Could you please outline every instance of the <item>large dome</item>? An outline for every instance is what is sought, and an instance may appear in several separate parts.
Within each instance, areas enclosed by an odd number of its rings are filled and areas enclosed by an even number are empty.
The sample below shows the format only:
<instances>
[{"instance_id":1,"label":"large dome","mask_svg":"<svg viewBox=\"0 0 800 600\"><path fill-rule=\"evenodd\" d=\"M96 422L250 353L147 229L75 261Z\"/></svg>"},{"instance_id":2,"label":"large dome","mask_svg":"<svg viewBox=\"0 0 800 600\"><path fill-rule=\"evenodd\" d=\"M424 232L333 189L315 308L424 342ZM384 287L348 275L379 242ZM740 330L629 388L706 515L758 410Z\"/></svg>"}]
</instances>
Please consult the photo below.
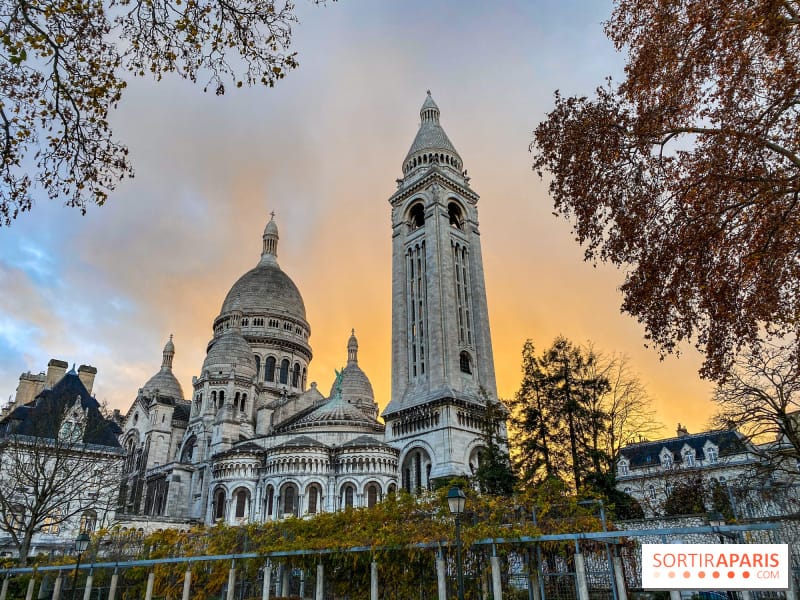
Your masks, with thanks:
<instances>
[{"instance_id":1,"label":"large dome","mask_svg":"<svg viewBox=\"0 0 800 600\"><path fill-rule=\"evenodd\" d=\"M281 313L305 320L306 314L303 299L297 287L288 275L283 272L275 261L262 260L258 265L243 275L232 287L228 293L222 305L221 314L237 311L241 311L245 315L256 313Z\"/></svg>"}]
</instances>

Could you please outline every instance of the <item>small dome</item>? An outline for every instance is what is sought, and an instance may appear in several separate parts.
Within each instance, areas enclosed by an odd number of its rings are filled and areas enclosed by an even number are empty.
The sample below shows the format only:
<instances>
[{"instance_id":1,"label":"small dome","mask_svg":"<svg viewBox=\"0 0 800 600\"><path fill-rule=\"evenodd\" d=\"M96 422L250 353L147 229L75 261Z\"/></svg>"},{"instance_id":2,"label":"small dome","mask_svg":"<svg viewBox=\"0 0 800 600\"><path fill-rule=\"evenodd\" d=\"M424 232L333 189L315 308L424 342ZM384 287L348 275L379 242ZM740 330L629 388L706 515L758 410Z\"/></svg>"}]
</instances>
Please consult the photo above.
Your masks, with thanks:
<instances>
[{"instance_id":1,"label":"small dome","mask_svg":"<svg viewBox=\"0 0 800 600\"><path fill-rule=\"evenodd\" d=\"M374 392L368 377L358 365L357 358L358 342L353 329L348 342L348 359L347 366L342 370L340 378L333 382L329 396L333 398L337 391L337 385L340 386L342 399L346 402L364 408L372 408L374 401Z\"/></svg>"},{"instance_id":2,"label":"small dome","mask_svg":"<svg viewBox=\"0 0 800 600\"><path fill-rule=\"evenodd\" d=\"M165 345L162 355L162 365L160 370L146 382L142 389L142 393L146 396L150 397L154 395L157 390L160 396L170 397L174 399L184 399L182 388L172 371L172 363L175 352L175 347L170 334L170 339Z\"/></svg>"},{"instance_id":3,"label":"small dome","mask_svg":"<svg viewBox=\"0 0 800 600\"><path fill-rule=\"evenodd\" d=\"M348 403L338 396L329 400L324 404L296 422L296 426L307 425L357 425L366 426L372 429L378 429L382 427L376 420L371 418L361 410L355 406Z\"/></svg>"},{"instance_id":4,"label":"small dome","mask_svg":"<svg viewBox=\"0 0 800 600\"><path fill-rule=\"evenodd\" d=\"M254 378L256 374L256 369L254 357L250 347L237 328L229 328L213 340L203 364L202 370L214 373L221 372L227 375L232 368L239 374Z\"/></svg>"},{"instance_id":5,"label":"small dome","mask_svg":"<svg viewBox=\"0 0 800 600\"><path fill-rule=\"evenodd\" d=\"M160 396L170 397L174 399L184 399L182 388L176 377L174 375L171 370L167 371L162 369L148 380L142 388L142 392L145 396L152 397L157 390Z\"/></svg>"}]
</instances>

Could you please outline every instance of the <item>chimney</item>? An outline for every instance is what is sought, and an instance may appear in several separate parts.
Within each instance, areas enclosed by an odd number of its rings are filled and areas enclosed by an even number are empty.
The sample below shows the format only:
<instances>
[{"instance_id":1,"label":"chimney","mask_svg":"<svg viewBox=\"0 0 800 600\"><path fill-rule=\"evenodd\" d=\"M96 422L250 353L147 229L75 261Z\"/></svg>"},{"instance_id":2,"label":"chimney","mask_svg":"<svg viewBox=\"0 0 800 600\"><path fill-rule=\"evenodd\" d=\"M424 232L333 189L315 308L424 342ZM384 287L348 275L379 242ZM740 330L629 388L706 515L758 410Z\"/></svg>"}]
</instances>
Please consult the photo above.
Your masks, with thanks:
<instances>
[{"instance_id":1,"label":"chimney","mask_svg":"<svg viewBox=\"0 0 800 600\"><path fill-rule=\"evenodd\" d=\"M689 435L689 433L686 427L681 425L682 424L678 423L677 430L677 437L685 437Z\"/></svg>"},{"instance_id":2,"label":"chimney","mask_svg":"<svg viewBox=\"0 0 800 600\"><path fill-rule=\"evenodd\" d=\"M79 378L83 384L91 396L92 390L93 384L97 371L95 367L88 365L81 365L78 369L78 374Z\"/></svg>"},{"instance_id":3,"label":"chimney","mask_svg":"<svg viewBox=\"0 0 800 600\"><path fill-rule=\"evenodd\" d=\"M18 406L24 405L32 401L44 387L45 379L45 374L43 373L36 375L27 372L20 374L19 383L17 388L13 405Z\"/></svg>"},{"instance_id":4,"label":"chimney","mask_svg":"<svg viewBox=\"0 0 800 600\"><path fill-rule=\"evenodd\" d=\"M57 382L61 380L66 372L68 366L67 362L55 359L51 359L48 363L48 366L45 383L45 388L52 388Z\"/></svg>"}]
</instances>

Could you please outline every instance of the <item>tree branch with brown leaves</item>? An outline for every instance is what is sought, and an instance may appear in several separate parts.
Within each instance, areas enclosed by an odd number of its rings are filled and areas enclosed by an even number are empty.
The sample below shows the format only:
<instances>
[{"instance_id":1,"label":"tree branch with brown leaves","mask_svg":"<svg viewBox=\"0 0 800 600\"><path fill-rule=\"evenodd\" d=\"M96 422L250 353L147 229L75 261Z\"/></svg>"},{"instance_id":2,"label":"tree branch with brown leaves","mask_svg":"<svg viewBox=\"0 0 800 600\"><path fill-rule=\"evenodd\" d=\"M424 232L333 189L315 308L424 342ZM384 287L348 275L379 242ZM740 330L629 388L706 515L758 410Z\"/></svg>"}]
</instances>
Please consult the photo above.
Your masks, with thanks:
<instances>
[{"instance_id":1,"label":"tree branch with brown leaves","mask_svg":"<svg viewBox=\"0 0 800 600\"><path fill-rule=\"evenodd\" d=\"M236 87L256 85L272 86L298 65L295 53L290 51L291 25L297 21L292 3L279 0L71 0L0 0L0 119L0 226L9 225L19 214L32 208L37 197L45 195L84 212L93 204L102 205L122 178L134 176L126 146L114 137L108 118L121 100L128 76L152 75L158 80L170 72L194 82L203 79L205 88L223 94L228 80Z\"/></svg>"},{"instance_id":2,"label":"tree branch with brown leaves","mask_svg":"<svg viewBox=\"0 0 800 600\"><path fill-rule=\"evenodd\" d=\"M624 81L616 86L609 79L591 98L555 96L555 107L533 133L534 170L551 176L549 188L557 213L569 219L589 261L607 261L625 269L622 309L643 324L646 338L664 354L679 351L682 342L694 343L706 356L700 375L722 381L738 351L759 346L766 339L797 335L800 298L800 215L795 208L800 187L800 30L797 26L798 3L762 1L734 4L721 0L672 0L656 3L645 0L618 0L605 32L618 48L629 52Z\"/></svg>"}]
</instances>

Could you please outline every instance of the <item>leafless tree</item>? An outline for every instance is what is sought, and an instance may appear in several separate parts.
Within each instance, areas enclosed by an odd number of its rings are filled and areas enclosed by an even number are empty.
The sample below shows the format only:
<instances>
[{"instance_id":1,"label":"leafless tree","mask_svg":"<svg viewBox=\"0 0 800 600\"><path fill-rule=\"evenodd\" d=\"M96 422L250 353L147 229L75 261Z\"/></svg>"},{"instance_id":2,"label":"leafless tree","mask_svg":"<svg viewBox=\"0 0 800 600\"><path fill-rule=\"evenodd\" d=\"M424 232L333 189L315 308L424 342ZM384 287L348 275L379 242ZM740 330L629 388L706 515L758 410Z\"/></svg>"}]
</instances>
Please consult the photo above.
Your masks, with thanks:
<instances>
[{"instance_id":1,"label":"leafless tree","mask_svg":"<svg viewBox=\"0 0 800 600\"><path fill-rule=\"evenodd\" d=\"M88 417L89 409L81 409L79 397L74 405L63 411L39 406L33 423L19 431L13 431L13 423L3 422L6 430L0 433L0 532L7 534L18 551L21 565L26 565L34 537L38 533L58 533L62 530L94 529L96 525L107 524L112 498L118 486L122 455L120 448L84 441L95 440L94 429L108 425L103 416ZM76 405L78 413L84 413L84 420L72 419L70 413L75 413Z\"/></svg>"},{"instance_id":2,"label":"leafless tree","mask_svg":"<svg viewBox=\"0 0 800 600\"><path fill-rule=\"evenodd\" d=\"M736 359L730 373L715 389L714 400L720 409L714 418L714 424L719 427L735 428L756 444L755 449L773 470L787 468L796 473L797 462L800 458L800 359L795 341L784 345L774 343L766 344L757 350L744 353Z\"/></svg>"}]
</instances>

